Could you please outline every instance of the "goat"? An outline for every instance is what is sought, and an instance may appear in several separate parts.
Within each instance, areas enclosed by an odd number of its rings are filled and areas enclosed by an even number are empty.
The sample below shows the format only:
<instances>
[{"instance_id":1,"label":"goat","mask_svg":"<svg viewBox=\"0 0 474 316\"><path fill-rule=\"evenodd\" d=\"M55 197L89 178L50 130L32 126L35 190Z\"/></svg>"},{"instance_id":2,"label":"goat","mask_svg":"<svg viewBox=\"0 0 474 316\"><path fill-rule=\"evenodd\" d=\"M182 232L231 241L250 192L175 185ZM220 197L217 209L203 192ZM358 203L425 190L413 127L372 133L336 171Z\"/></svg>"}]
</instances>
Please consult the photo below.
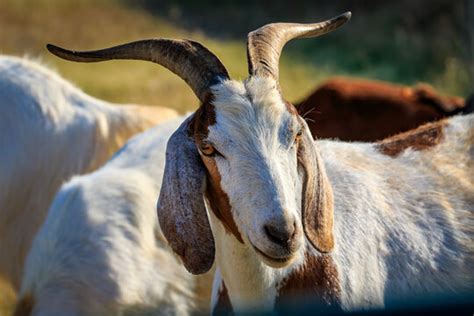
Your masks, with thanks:
<instances>
[{"instance_id":1,"label":"goat","mask_svg":"<svg viewBox=\"0 0 474 316\"><path fill-rule=\"evenodd\" d=\"M15 57L0 56L0 107L2 111L0 118L0 147L2 151L0 162L0 260L0 279L5 279L5 285L12 288L14 293L19 289L25 256L55 194L61 184L73 175L92 171L102 164L132 136L163 120L178 115L174 110L159 107L151 108L134 105L120 107L94 98L85 94L61 78L55 73L32 61Z\"/></svg>"},{"instance_id":2,"label":"goat","mask_svg":"<svg viewBox=\"0 0 474 316\"><path fill-rule=\"evenodd\" d=\"M62 58L74 61L89 62L117 59L136 59L152 61L168 68L186 81L202 103L197 111L178 128L168 141L164 174L157 209L160 226L171 247L191 273L198 274L208 271L216 260L217 267L213 293L213 306L217 310L226 300L236 312L251 307L271 309L296 296L309 296L324 303L346 309L384 305L387 299L443 290L473 289L473 238L474 166L472 158L474 135L474 115L458 116L427 127L411 136L380 143L347 143L327 140L314 142L307 125L294 107L283 99L278 82L278 61L283 47L290 39L316 36L332 31L350 19L350 12L327 21L313 24L276 23L267 25L249 34L247 48L250 77L243 82L231 80L224 66L215 55L198 43L188 40L153 39L134 42L101 50L77 52L49 45L50 51Z\"/></svg>"},{"instance_id":3,"label":"goat","mask_svg":"<svg viewBox=\"0 0 474 316\"><path fill-rule=\"evenodd\" d=\"M431 87L426 84L420 84L414 87L401 86L386 82L360 79L342 78L335 77L322 84L311 94L302 101L295 105L299 112L306 120L314 138L336 138L346 141L376 141L417 127L425 123L439 120L445 117L462 113L465 101L459 97L442 97Z\"/></svg>"},{"instance_id":4,"label":"goat","mask_svg":"<svg viewBox=\"0 0 474 316\"><path fill-rule=\"evenodd\" d=\"M157 221L155 207L161 184L167 139L182 121L181 117L167 122L133 138L104 166L90 174L74 177L58 191L45 220L34 240L26 262L22 287L16 315L117 315L157 311L162 314L185 315L194 310L208 308L212 275L197 278L187 272L167 246ZM208 279L208 288L197 287Z\"/></svg>"}]
</instances>

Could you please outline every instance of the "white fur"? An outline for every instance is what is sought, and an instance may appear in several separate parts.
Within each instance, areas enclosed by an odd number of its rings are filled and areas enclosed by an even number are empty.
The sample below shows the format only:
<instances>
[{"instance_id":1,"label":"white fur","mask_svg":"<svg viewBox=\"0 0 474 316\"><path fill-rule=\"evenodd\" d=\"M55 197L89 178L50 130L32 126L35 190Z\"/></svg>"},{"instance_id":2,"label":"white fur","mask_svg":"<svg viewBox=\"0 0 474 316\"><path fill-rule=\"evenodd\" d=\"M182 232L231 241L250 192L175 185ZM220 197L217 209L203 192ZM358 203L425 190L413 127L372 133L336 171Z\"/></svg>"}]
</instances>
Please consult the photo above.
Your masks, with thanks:
<instances>
[{"instance_id":1,"label":"white fur","mask_svg":"<svg viewBox=\"0 0 474 316\"><path fill-rule=\"evenodd\" d=\"M228 193L237 224L244 236L255 245L272 251L272 245L267 240L262 229L262 223L272 223L283 224L298 217L298 206L301 202L301 198L296 194L298 182L290 179L297 179L297 172L296 149L292 135L288 130L292 127L296 130L296 124L277 93L260 93L263 92L277 92L272 82L257 78L246 83L228 82L228 86L223 92L215 89L216 99L215 103L217 124L210 126L208 139L227 158L215 157L222 179L221 185L224 191ZM269 107L273 107L271 111L267 111ZM245 90L252 92L246 94Z\"/></svg>"},{"instance_id":2,"label":"white fur","mask_svg":"<svg viewBox=\"0 0 474 316\"><path fill-rule=\"evenodd\" d=\"M234 309L255 307L272 308L277 293L276 284L287 274L289 269L277 269L269 268L254 251L249 243L266 250L272 250L272 244L265 236L262 228L265 223L273 221L281 222L298 217L301 196L296 194L302 185L291 179L297 179L295 147L291 147L293 134L287 134L288 128L296 126L277 92L274 82L259 78L254 78L243 84L231 80L214 89L216 116L216 124L209 127L208 139L227 159L217 157L216 162L222 179L221 184L223 190L228 194L234 218L245 243L241 244L233 236L226 233L220 221L210 212L211 224L215 235L216 249L216 261L226 285ZM299 253L293 261L296 266L305 258ZM300 243L304 242L302 233ZM301 222L297 223L301 230Z\"/></svg>"},{"instance_id":3,"label":"white fur","mask_svg":"<svg viewBox=\"0 0 474 316\"><path fill-rule=\"evenodd\" d=\"M25 267L25 273L21 292L23 297L29 293L35 299L33 315L114 315L124 312L130 313L157 312L161 314L179 315L188 314L202 302L198 301L207 293L195 293L198 279L187 272L168 248L159 228L156 213L156 201L161 185L167 139L183 119L179 118L160 125L133 138L104 166L91 174L75 177L61 188L54 200L44 224L35 239Z\"/></svg>"},{"instance_id":4,"label":"white fur","mask_svg":"<svg viewBox=\"0 0 474 316\"><path fill-rule=\"evenodd\" d=\"M395 158L381 154L370 144L348 144L325 141L318 142L335 195L335 229L336 247L333 254L342 280L342 305L349 308L364 306L383 306L386 300L406 298L422 294L443 294L473 290L474 246L473 241L474 213L474 170L473 166L474 150L474 115L452 117L445 129L445 138L438 146L422 151L407 150Z\"/></svg>"},{"instance_id":5,"label":"white fur","mask_svg":"<svg viewBox=\"0 0 474 316\"><path fill-rule=\"evenodd\" d=\"M395 158L380 153L374 144L350 143L331 141L316 141L334 194L335 248L331 253L338 271L342 293L341 302L344 309L383 306L389 300L421 294L473 290L474 234L474 115L449 118L442 142L435 147L420 151L408 149ZM256 77L242 83L227 81L214 87L216 123L209 127L208 140L223 157L217 155L215 159L221 178L222 189L228 195L234 219L243 238L243 245L225 230L221 222L210 211L210 219L216 245L217 279L222 277L235 310L251 307L273 308L280 282L303 263L305 249L317 253L301 233L299 238L300 248L291 264L279 269L270 267L253 248L251 244L268 253L279 254L262 232L263 225L269 221L281 222L296 219L297 227L301 230L301 197L302 185L297 175L296 152L291 146L291 127L297 124L288 112L272 80Z\"/></svg>"},{"instance_id":6,"label":"white fur","mask_svg":"<svg viewBox=\"0 0 474 316\"><path fill-rule=\"evenodd\" d=\"M24 259L29 248L34 235L42 222L54 195L61 184L73 175L91 171L97 168L104 162L133 135L163 120L176 115L174 111L161 108L155 110L137 106L117 106L88 96L64 80L55 73L32 61L14 57L0 56L0 146L1 150L0 167L0 276L18 291L20 284Z\"/></svg>"}]
</instances>

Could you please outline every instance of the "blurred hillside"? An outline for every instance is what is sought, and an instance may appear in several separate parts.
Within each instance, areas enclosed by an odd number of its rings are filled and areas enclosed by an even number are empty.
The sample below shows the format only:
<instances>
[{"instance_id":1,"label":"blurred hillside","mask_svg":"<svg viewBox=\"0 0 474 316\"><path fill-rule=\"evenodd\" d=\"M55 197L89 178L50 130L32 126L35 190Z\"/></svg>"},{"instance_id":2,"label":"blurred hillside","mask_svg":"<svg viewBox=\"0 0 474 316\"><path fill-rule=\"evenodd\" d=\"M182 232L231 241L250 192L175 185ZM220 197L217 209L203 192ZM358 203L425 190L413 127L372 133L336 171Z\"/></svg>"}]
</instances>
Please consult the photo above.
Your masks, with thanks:
<instances>
[{"instance_id":1,"label":"blurred hillside","mask_svg":"<svg viewBox=\"0 0 474 316\"><path fill-rule=\"evenodd\" d=\"M289 44L284 51L281 63L281 78L285 97L294 102L311 91L316 84L333 75L361 76L411 84L421 81L430 83L444 93L465 95L472 91L473 83L473 1L429 0L385 2L373 0L317 1L293 0L290 7L287 1L278 0L254 2L244 1L138 0L0 0L0 52L6 54L38 56L48 64L59 70L61 74L92 95L116 102L152 104L170 106L183 111L192 109L198 104L190 89L177 77L158 66L143 62L118 61L95 64L78 64L62 61L49 54L44 47L48 42L75 49L93 49L132 40L155 37L189 38L200 41L220 57L234 78L241 79L247 76L245 49L246 33L264 24L277 21L312 22L323 20L348 10L353 12L353 19L340 30L317 39L300 40Z\"/></svg>"}]
</instances>

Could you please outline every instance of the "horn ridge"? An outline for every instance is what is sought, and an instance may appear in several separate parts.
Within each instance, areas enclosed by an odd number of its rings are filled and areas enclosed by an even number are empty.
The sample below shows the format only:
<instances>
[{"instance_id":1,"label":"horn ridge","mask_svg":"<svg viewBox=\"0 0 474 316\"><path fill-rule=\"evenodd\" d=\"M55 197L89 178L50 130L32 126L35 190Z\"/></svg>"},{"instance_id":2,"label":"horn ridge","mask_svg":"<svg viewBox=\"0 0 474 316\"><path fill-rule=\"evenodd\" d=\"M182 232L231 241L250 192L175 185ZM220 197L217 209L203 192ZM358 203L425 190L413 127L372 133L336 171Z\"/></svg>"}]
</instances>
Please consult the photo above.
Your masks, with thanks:
<instances>
[{"instance_id":1,"label":"horn ridge","mask_svg":"<svg viewBox=\"0 0 474 316\"><path fill-rule=\"evenodd\" d=\"M118 60L122 59L150 61L161 65L174 73L183 79L192 89L196 95L202 102L205 98L210 86L224 80L229 79L229 75L225 67L217 57L200 43L190 40L178 40L161 38L159 39L151 39L132 42L99 50L83 51L77 51L65 49L51 44L47 44L47 49L53 54L63 59L78 62L98 62L110 60Z\"/></svg>"},{"instance_id":2,"label":"horn ridge","mask_svg":"<svg viewBox=\"0 0 474 316\"><path fill-rule=\"evenodd\" d=\"M282 50L286 43L293 39L302 38L307 38L319 36L332 31L338 28L347 22L351 16L351 12L347 12L333 18L322 22L310 24L288 23L271 23L249 33L247 43L247 55L249 74L251 76L259 75L260 76L273 77L277 82L279 77L279 60Z\"/></svg>"}]
</instances>

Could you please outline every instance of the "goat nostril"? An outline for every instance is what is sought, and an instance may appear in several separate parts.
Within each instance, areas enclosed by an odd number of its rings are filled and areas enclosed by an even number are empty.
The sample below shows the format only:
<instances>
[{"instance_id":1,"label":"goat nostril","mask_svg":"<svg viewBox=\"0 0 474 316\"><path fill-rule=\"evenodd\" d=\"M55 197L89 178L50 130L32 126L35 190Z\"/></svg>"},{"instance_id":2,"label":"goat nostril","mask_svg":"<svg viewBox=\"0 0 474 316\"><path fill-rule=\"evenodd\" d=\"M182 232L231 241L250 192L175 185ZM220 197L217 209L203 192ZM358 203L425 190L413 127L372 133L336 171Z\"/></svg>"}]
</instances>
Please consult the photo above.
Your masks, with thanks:
<instances>
[{"instance_id":1,"label":"goat nostril","mask_svg":"<svg viewBox=\"0 0 474 316\"><path fill-rule=\"evenodd\" d=\"M293 238L295 234L296 228L295 230L295 225L291 226L291 230L283 227L281 228L277 226L269 225L265 225L264 228L265 232L270 240L275 243L283 246L287 246L291 241Z\"/></svg>"}]
</instances>

